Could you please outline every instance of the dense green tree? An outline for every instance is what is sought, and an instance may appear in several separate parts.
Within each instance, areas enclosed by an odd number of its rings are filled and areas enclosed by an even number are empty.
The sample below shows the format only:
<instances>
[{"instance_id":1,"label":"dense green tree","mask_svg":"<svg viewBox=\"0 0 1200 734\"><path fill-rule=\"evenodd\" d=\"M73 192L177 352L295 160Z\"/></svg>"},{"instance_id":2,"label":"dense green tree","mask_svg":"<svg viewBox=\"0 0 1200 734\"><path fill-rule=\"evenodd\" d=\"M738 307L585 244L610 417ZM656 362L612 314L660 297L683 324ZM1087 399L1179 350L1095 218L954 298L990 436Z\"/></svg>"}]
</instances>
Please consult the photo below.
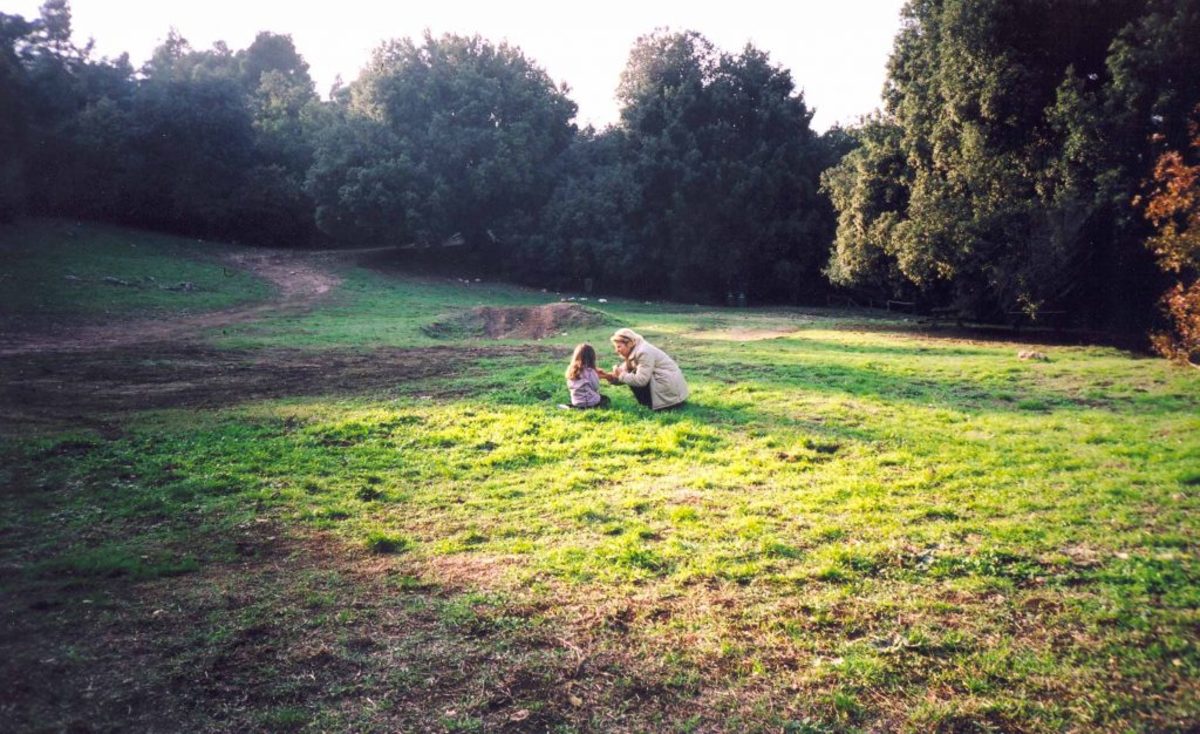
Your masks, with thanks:
<instances>
[{"instance_id":1,"label":"dense green tree","mask_svg":"<svg viewBox=\"0 0 1200 734\"><path fill-rule=\"evenodd\" d=\"M553 189L552 164L572 140L575 105L519 49L503 44L496 46L478 37L444 36L436 39L427 34L419 44L409 39L391 41L378 48L359 78L350 87L347 106L334 120L339 129L326 131L320 138L308 187L318 204L318 222L328 233L371 241L433 245L461 238L481 261L511 272L508 260L522 238L531 234L537 215Z\"/></svg>"},{"instance_id":2,"label":"dense green tree","mask_svg":"<svg viewBox=\"0 0 1200 734\"><path fill-rule=\"evenodd\" d=\"M315 235L314 204L304 188L307 174L313 163L313 136L324 120L307 64L296 49L290 36L261 32L248 48L235 55L248 101L254 132L254 164L246 173L239 191L239 222L235 227L252 241L297 245L312 241Z\"/></svg>"},{"instance_id":3,"label":"dense green tree","mask_svg":"<svg viewBox=\"0 0 1200 734\"><path fill-rule=\"evenodd\" d=\"M722 264L734 273L741 290L749 290L757 300L812 301L825 290L820 271L828 255L832 229L832 213L826 200L819 193L819 177L826 160L824 142L810 130L811 113L786 70L771 63L767 55L748 45L739 55L722 54L711 89L715 114L705 144L719 162L713 166L717 230L734 256L725 255Z\"/></svg>"},{"instance_id":4,"label":"dense green tree","mask_svg":"<svg viewBox=\"0 0 1200 734\"><path fill-rule=\"evenodd\" d=\"M720 53L700 34L660 32L638 39L617 92L622 108L622 126L628 136L628 166L639 197L629 216L631 265L642 273L643 285L677 297L720 298L730 291L751 291L751 297L763 300L810 300L821 288L820 267L825 259L832 228L829 207L818 194L818 177L825 158L821 141L810 129L811 113L788 73L751 46L738 54Z\"/></svg>"},{"instance_id":5,"label":"dense green tree","mask_svg":"<svg viewBox=\"0 0 1200 734\"><path fill-rule=\"evenodd\" d=\"M1131 327L1148 313L1147 298L1155 290L1149 260L1139 242L1145 231L1129 204L1152 159L1145 147L1171 105L1185 109L1195 83L1178 71L1196 62L1186 29L1195 28L1196 2L1009 0L914 0L906 6L890 63L883 118L867 122L858 134L865 144L825 177L841 217L830 275L841 283L896 283L896 274L933 303L952 302L978 317L1003 318L1016 309L1034 315L1044 308L1069 308L1086 324Z\"/></svg>"},{"instance_id":6,"label":"dense green tree","mask_svg":"<svg viewBox=\"0 0 1200 734\"><path fill-rule=\"evenodd\" d=\"M123 141L126 167L133 175L126 185L126 216L133 220L184 231L237 238L265 244L302 245L311 241L315 232L312 203L302 187L312 160L311 129L305 124L318 105L308 67L288 36L262 32L247 49L234 52L222 43L198 52L173 29L143 68Z\"/></svg>"},{"instance_id":7,"label":"dense green tree","mask_svg":"<svg viewBox=\"0 0 1200 734\"><path fill-rule=\"evenodd\" d=\"M108 145L102 143L98 157L85 144L95 140L95 131L87 128L88 120L97 116L93 107L127 103L132 89L132 68L124 56L115 60L93 59L90 46L79 48L72 43L70 9L65 1L57 0L42 5L39 18L26 24L29 31L16 45L15 59L20 68L18 75L24 78L23 92L17 108L25 118L26 142L21 153L26 206L34 212L90 215L110 201L111 185L100 177L91 165L106 158Z\"/></svg>"},{"instance_id":8,"label":"dense green tree","mask_svg":"<svg viewBox=\"0 0 1200 734\"><path fill-rule=\"evenodd\" d=\"M255 39L248 48L236 54L240 74L248 90L257 90L265 75L272 74L282 75L288 86L301 90L301 97L305 97L313 92L313 82L309 73L309 67L297 50L291 37L264 31L257 34ZM307 99L300 99L301 106Z\"/></svg>"},{"instance_id":9,"label":"dense green tree","mask_svg":"<svg viewBox=\"0 0 1200 734\"><path fill-rule=\"evenodd\" d=\"M306 190L316 204L315 215L317 227L336 240L349 243L380 241L401 244L415 228L409 221L410 214L416 211L418 182L413 179L414 166L402 149L403 142L384 124L366 117L345 114L343 109L328 111L328 119L316 134L314 163L308 173Z\"/></svg>"},{"instance_id":10,"label":"dense green tree","mask_svg":"<svg viewBox=\"0 0 1200 734\"><path fill-rule=\"evenodd\" d=\"M199 79L148 78L141 84L132 107L122 154L132 178L123 181L129 208L125 214L135 221L156 227L211 236L238 237L237 223L241 201L239 195L245 174L254 164L252 119L239 86L230 78L203 76Z\"/></svg>"},{"instance_id":11,"label":"dense green tree","mask_svg":"<svg viewBox=\"0 0 1200 734\"><path fill-rule=\"evenodd\" d=\"M312 161L310 127L306 122L318 105L305 64L288 37L263 32L248 49L235 53L219 42L207 51L196 51L174 30L137 75L125 56L113 60L92 58L91 48L72 44L69 6L65 0L53 0L42 7L39 19L27 22L16 16L0 16L0 97L12 101L0 118L0 145L14 148L0 168L5 183L0 210L7 217L20 211L97 218L190 233L238 238L262 243L304 244L313 238L312 203L303 191L303 180Z\"/></svg>"},{"instance_id":12,"label":"dense green tree","mask_svg":"<svg viewBox=\"0 0 1200 734\"><path fill-rule=\"evenodd\" d=\"M1103 305L1130 326L1143 327L1158 314L1152 305L1172 279L1158 275L1157 267L1141 245L1154 232L1130 204L1154 172L1155 163L1163 152L1188 150L1191 140L1188 123L1190 113L1200 101L1200 76L1190 71L1200 67L1200 3L1196 0L1149 0L1140 18L1124 27L1112 44L1106 62L1107 72L1096 109L1098 151L1089 151L1091 158L1100 162L1096 176L1098 183L1097 205L1107 216L1098 220L1112 236L1102 240L1109 246L1103 256L1105 281L1099 285L1118 295ZM1134 310L1121 301L1135 304Z\"/></svg>"},{"instance_id":13,"label":"dense green tree","mask_svg":"<svg viewBox=\"0 0 1200 734\"><path fill-rule=\"evenodd\" d=\"M25 156L30 135L30 112L26 100L29 93L29 80L18 53L18 44L23 44L33 31L33 26L22 17L0 13L0 222L11 221L25 206Z\"/></svg>"},{"instance_id":14,"label":"dense green tree","mask_svg":"<svg viewBox=\"0 0 1200 734\"><path fill-rule=\"evenodd\" d=\"M882 299L890 294L912 297L912 288L900 264L900 252L889 249L900 239L891 232L906 216L911 179L910 170L900 145L902 132L899 126L877 114L864 120L848 134L855 145L837 164L826 169L822 176L822 184L838 214L837 235L826 273L834 285L863 287ZM906 271L914 271L910 264Z\"/></svg>"},{"instance_id":15,"label":"dense green tree","mask_svg":"<svg viewBox=\"0 0 1200 734\"><path fill-rule=\"evenodd\" d=\"M1089 212L1074 209L1082 199L1045 180L1045 173L1064 149L1064 141L1048 111L1055 105L1065 76L1094 86L1104 71L1105 47L1136 10L1137 2L1086 1L1065 3L1037 0L970 2L912 2L907 9L908 27L897 37L886 100L903 131L902 148L913 170L907 221L896 229L894 248L906 273L920 286L947 283L957 305L980 316L1003 317L1006 311L1021 309L1033 314L1045 304L1059 305L1077 276L1069 266L1091 242L1083 236Z\"/></svg>"},{"instance_id":16,"label":"dense green tree","mask_svg":"<svg viewBox=\"0 0 1200 734\"><path fill-rule=\"evenodd\" d=\"M645 273L639 269L629 230L629 217L639 199L639 189L633 181L627 158L628 138L624 130L612 127L598 133L590 127L582 131L556 163L553 175L558 183L552 196L542 211L536 233L523 241L516 254L518 272L531 281L567 289L584 290L588 283L611 291L636 292L644 287Z\"/></svg>"},{"instance_id":17,"label":"dense green tree","mask_svg":"<svg viewBox=\"0 0 1200 734\"><path fill-rule=\"evenodd\" d=\"M242 84L247 94L257 136L256 144L260 157L274 165L281 165L302 177L312 162L312 149L305 120L314 115L314 105L318 102L307 64L297 51L290 36L261 32L251 46L235 55Z\"/></svg>"}]
</instances>

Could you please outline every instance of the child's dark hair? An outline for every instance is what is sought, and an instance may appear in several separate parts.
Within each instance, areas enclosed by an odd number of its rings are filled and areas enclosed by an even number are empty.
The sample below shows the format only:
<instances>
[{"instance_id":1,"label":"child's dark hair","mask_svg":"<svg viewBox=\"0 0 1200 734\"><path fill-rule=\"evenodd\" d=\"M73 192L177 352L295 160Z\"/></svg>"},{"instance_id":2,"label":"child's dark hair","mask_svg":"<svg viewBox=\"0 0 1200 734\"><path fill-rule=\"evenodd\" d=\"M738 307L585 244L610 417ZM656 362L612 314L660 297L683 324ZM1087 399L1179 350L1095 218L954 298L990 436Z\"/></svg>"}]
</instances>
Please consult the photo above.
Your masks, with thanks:
<instances>
[{"instance_id":1,"label":"child's dark hair","mask_svg":"<svg viewBox=\"0 0 1200 734\"><path fill-rule=\"evenodd\" d=\"M578 379L585 368L596 369L596 353L594 348L589 343L580 343L575 349L565 375L567 379Z\"/></svg>"}]
</instances>

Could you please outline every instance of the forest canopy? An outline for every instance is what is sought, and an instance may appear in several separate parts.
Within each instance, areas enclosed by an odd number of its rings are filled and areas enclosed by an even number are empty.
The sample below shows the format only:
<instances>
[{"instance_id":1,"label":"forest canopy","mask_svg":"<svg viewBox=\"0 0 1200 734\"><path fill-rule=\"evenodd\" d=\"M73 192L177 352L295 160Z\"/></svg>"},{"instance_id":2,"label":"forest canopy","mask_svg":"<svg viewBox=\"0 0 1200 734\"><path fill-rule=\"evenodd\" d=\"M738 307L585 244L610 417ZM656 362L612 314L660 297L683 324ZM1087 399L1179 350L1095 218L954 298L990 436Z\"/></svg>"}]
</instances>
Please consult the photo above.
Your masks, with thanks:
<instances>
[{"instance_id":1,"label":"forest canopy","mask_svg":"<svg viewBox=\"0 0 1200 734\"><path fill-rule=\"evenodd\" d=\"M101 58L73 41L68 1L49 0L35 20L0 13L0 220L25 215L79 217L241 242L286 247L396 245L433 264L448 263L542 286L719 302L741 292L753 303L817 303L837 291L863 302L894 298L992 323L1066 315L1072 326L1131 332L1163 325L1155 304L1168 287L1192 288L1194 269L1165 278L1149 246L1156 224L1143 211L1161 155L1191 149L1187 117L1200 100L1198 0L910 0L887 67L883 107L847 129L812 130L812 109L795 78L760 49L721 50L698 32L657 30L635 41L617 91L621 120L607 129L577 128L571 95L517 46L457 34L393 39L374 49L359 76L322 99L291 37L263 30L246 49L194 48L174 30L139 69L127 57Z\"/></svg>"}]
</instances>

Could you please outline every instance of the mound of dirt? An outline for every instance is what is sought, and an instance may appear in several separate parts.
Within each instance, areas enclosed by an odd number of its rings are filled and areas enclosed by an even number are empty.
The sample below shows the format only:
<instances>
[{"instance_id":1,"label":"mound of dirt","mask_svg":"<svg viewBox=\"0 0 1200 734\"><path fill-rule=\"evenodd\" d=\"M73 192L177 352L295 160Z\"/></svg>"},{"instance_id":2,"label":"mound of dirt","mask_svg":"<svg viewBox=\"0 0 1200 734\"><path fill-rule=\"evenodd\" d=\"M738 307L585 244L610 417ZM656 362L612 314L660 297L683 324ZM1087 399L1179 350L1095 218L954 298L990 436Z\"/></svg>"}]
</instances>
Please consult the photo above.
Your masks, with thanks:
<instances>
[{"instance_id":1,"label":"mound of dirt","mask_svg":"<svg viewBox=\"0 0 1200 734\"><path fill-rule=\"evenodd\" d=\"M451 338L480 337L494 339L539 339L576 328L597 326L609 323L610 319L607 315L575 303L555 303L536 307L477 307L457 316L425 326L423 330L427 335L436 338Z\"/></svg>"}]
</instances>

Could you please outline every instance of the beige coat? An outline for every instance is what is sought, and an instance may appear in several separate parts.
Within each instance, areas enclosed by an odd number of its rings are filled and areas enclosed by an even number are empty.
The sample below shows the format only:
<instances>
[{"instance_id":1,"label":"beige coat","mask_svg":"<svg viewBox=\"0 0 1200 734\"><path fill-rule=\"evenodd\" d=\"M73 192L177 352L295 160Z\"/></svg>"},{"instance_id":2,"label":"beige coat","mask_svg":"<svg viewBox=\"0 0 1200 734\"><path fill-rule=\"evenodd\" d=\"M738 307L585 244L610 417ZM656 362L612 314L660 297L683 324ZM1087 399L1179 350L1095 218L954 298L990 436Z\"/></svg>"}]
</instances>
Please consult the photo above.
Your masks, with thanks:
<instances>
[{"instance_id":1,"label":"beige coat","mask_svg":"<svg viewBox=\"0 0 1200 734\"><path fill-rule=\"evenodd\" d=\"M617 366L618 378L622 383L636 387L651 386L651 406L654 411L678 405L689 397L689 388L678 365L660 349L643 340L637 343L624 364Z\"/></svg>"}]
</instances>

